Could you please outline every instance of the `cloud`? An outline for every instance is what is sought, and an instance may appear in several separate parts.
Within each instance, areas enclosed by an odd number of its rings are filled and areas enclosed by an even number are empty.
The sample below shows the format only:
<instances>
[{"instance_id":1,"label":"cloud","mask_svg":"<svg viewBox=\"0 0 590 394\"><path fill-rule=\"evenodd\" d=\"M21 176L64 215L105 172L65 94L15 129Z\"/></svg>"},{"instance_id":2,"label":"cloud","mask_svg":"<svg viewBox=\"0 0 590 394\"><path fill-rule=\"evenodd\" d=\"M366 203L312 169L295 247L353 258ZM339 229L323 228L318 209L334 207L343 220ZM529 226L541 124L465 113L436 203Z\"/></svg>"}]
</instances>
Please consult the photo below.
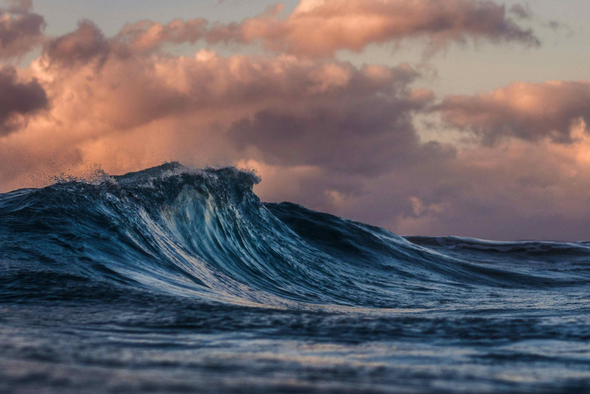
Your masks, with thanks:
<instances>
[{"instance_id":1,"label":"cloud","mask_svg":"<svg viewBox=\"0 0 590 394\"><path fill-rule=\"evenodd\" d=\"M463 44L470 40L496 43L515 42L530 46L537 46L541 43L532 31L521 27L508 17L505 7L491 1L461 0L438 1L434 0L388 0L376 1L354 0L301 0L295 11L285 19L278 19L280 7L272 8L260 17L247 19L240 23L217 24L208 31L208 41L214 43L222 41L228 42L251 43L260 39L269 50L311 57L333 56L336 51L344 49L359 52L370 44L396 42L408 38L428 38L431 52L454 42Z\"/></svg>"},{"instance_id":2,"label":"cloud","mask_svg":"<svg viewBox=\"0 0 590 394\"><path fill-rule=\"evenodd\" d=\"M560 240L587 240L590 220L590 205L587 191L590 186L590 138L582 132L572 145L555 144L548 140L538 143L519 140L490 147L473 146L458 150L456 155L437 158L428 162L419 162L409 166L395 168L376 177L369 177L345 174L322 167L268 165L262 162L250 162L243 165L257 169L263 180L256 190L267 201L293 201L315 209L387 228L399 234L442 236L452 235L504 240L533 239Z\"/></svg>"},{"instance_id":3,"label":"cloud","mask_svg":"<svg viewBox=\"0 0 590 394\"><path fill-rule=\"evenodd\" d=\"M572 131L579 123L581 119L590 124L590 82L586 81L573 82L559 81L551 81L543 83L516 83L489 93L476 96L451 96L446 98L435 109L441 113L444 120L457 127L471 131L488 143L493 143L503 137L513 137L533 141L548 138L556 142L572 143Z\"/></svg>"},{"instance_id":4,"label":"cloud","mask_svg":"<svg viewBox=\"0 0 590 394\"><path fill-rule=\"evenodd\" d=\"M22 161L23 168L48 155L43 146L32 149L29 141L53 136L48 149L68 152L74 167L89 162L109 162L105 169L115 173L135 169L145 152L141 146L154 152L152 157L175 160L185 157L195 163L197 153L205 165L213 161L231 164L244 159L254 159L283 166L318 166L326 170L366 176L375 176L397 166L401 167L453 153L434 144L422 145L413 128L411 114L424 109L433 99L433 92L409 88L421 74L406 64L395 67L369 66L358 67L346 62L308 60L287 55L274 56L240 56L222 57L211 51L203 50L191 57L175 57L131 51L120 57L116 43L107 39L95 25L84 20L76 31L54 39L46 45L44 54L34 63L31 71L46 90L53 107L47 114L30 123L11 138L12 150L31 162ZM69 164L60 159L58 165L73 171ZM143 146L150 140L154 147ZM6 173L5 185L11 181Z\"/></svg>"},{"instance_id":5,"label":"cloud","mask_svg":"<svg viewBox=\"0 0 590 394\"><path fill-rule=\"evenodd\" d=\"M558 240L587 240L590 220L590 208L587 191L590 186L589 157L590 139L580 127L576 129L577 141L569 145L556 144L548 140L535 143L521 140L512 141L488 147L473 147L461 150L457 156L437 169L432 168L430 174L415 174L429 187L412 191L424 206L440 209L417 213L408 210L394 218L382 219L382 223L395 223L393 228L404 234L455 235L504 240L533 239ZM398 181L397 186L407 194L411 189ZM388 183L384 178L379 181Z\"/></svg>"},{"instance_id":6,"label":"cloud","mask_svg":"<svg viewBox=\"0 0 590 394\"><path fill-rule=\"evenodd\" d=\"M41 85L35 80L30 81L26 83L18 82L16 69L6 66L0 69L0 137L5 134L14 130L21 122L25 116L33 114L48 107L48 100L45 91Z\"/></svg>"},{"instance_id":7,"label":"cloud","mask_svg":"<svg viewBox=\"0 0 590 394\"><path fill-rule=\"evenodd\" d=\"M254 149L253 157L271 165L292 166L317 166L327 170L372 177L385 172L429 161L452 154L452 151L446 151L437 144L422 144L415 131L411 115L412 111L422 109L427 102L413 102L407 92L391 92L386 99L384 93L360 94L355 98L352 93L330 104L310 105L301 110L292 111L287 108L267 109L256 114L253 119L244 119L234 124L229 133L230 140L243 150Z\"/></svg>"},{"instance_id":8,"label":"cloud","mask_svg":"<svg viewBox=\"0 0 590 394\"><path fill-rule=\"evenodd\" d=\"M199 18L194 20L185 21L177 19L165 25L161 23L146 20L131 24L125 26L117 36L116 39L128 44L133 51L151 51L159 48L166 43L172 43L179 44L187 42L193 44L203 38L206 32L207 20Z\"/></svg>"},{"instance_id":9,"label":"cloud","mask_svg":"<svg viewBox=\"0 0 590 394\"><path fill-rule=\"evenodd\" d=\"M69 67L76 65L84 65L92 61L96 60L101 64L105 62L111 51L110 45L108 41L97 26L91 21L85 20L80 22L77 29L73 32L57 38L52 39L46 43L44 50L46 56L50 63L58 63L62 66Z\"/></svg>"},{"instance_id":10,"label":"cloud","mask_svg":"<svg viewBox=\"0 0 590 394\"><path fill-rule=\"evenodd\" d=\"M568 145L556 144L546 140L540 143L518 140L491 146L474 146L458 149L455 155L439 156L429 161L420 161L407 166L395 167L376 176L367 177L361 174L346 174L321 165L317 166L268 164L263 161L252 160L241 162L242 166L256 169L262 177L262 183L255 188L265 201L294 201L308 207L384 227L399 234L442 236L452 235L504 240L533 239L560 240L587 240L590 220L590 205L587 191L590 186L590 137L581 133L575 143Z\"/></svg>"},{"instance_id":11,"label":"cloud","mask_svg":"<svg viewBox=\"0 0 590 394\"><path fill-rule=\"evenodd\" d=\"M9 4L9 9L8 7L9 12L14 13L26 13L32 10L33 6L32 0L6 0L5 2Z\"/></svg>"},{"instance_id":12,"label":"cloud","mask_svg":"<svg viewBox=\"0 0 590 394\"><path fill-rule=\"evenodd\" d=\"M520 19L524 19L528 20L532 19L533 14L532 13L529 6L524 6L521 4L515 4L510 8L510 12Z\"/></svg>"},{"instance_id":13,"label":"cloud","mask_svg":"<svg viewBox=\"0 0 590 394\"><path fill-rule=\"evenodd\" d=\"M181 33L148 34L153 25L145 22L126 37L107 38L92 22L83 21L76 31L51 40L29 70L4 69L0 78L0 100L1 108L10 109L0 120L12 129L0 137L0 190L45 184L55 174L85 175L97 164L112 175L176 160L195 166L236 164L257 169L264 181L255 188L264 201L288 200L316 209L379 225L401 234L460 235L490 238L587 238L590 216L587 191L590 186L590 138L586 132L588 82L549 82L541 84L515 84L483 96L451 96L437 102L432 91L412 88L422 75L407 64L391 67L370 65L360 66L333 59L313 59L285 54L262 56L224 56L203 49L192 56L170 56L157 51L162 42L173 42ZM464 146L422 140L414 126L415 116L435 111L456 128L473 131L487 143ZM9 101L21 96L28 98L15 104ZM167 24L154 29L165 32ZM155 40L140 38L145 34Z\"/></svg>"},{"instance_id":14,"label":"cloud","mask_svg":"<svg viewBox=\"0 0 590 394\"><path fill-rule=\"evenodd\" d=\"M193 57L177 57L149 55L143 52L124 51L117 47L118 42L109 41L91 22L82 22L76 31L55 39L46 45L44 55L35 63L39 77L45 82L55 104L62 112L68 109L74 113L59 116L77 120L81 113L94 116L96 129L100 125L112 132L132 129L169 116L199 116L211 118L214 123L228 125L266 111L279 114L282 109L289 109L291 114L308 111L312 108L324 108L328 111L334 111L331 106L341 105L339 111L343 113L345 104L350 105L379 95L389 97L391 102L386 110L396 110L395 120L401 123L406 112L423 106L431 97L428 92L413 92L406 89L420 74L407 65L392 68L376 66L357 67L345 62L316 62L285 55L274 57L237 55L226 58L218 56L215 52L202 50Z\"/></svg>"},{"instance_id":15,"label":"cloud","mask_svg":"<svg viewBox=\"0 0 590 394\"><path fill-rule=\"evenodd\" d=\"M261 41L267 49L280 53L312 58L333 56L337 50L361 51L370 44L395 43L411 38L425 38L429 41L428 52L432 53L453 43L465 44L469 41L477 42L484 41L496 43L514 42L530 46L539 46L540 42L532 30L522 28L508 16L505 7L492 1L462 0L449 0L444 2L432 0L417 0L410 2L403 0L364 1L360 0L302 0L294 12L285 19L279 19L284 7L281 3L271 7L263 14L243 21L226 24L218 23L211 25L207 20L200 18L189 20L176 19L167 24L149 20L128 24L114 37L107 40L91 21L83 21L75 32L51 41L46 47L46 51L62 61L77 62L115 53L119 56L128 56L132 53L150 54L168 44L196 43L203 40L210 44L216 44L221 42L247 44ZM515 4L511 9L511 13L522 19L529 9Z\"/></svg>"},{"instance_id":16,"label":"cloud","mask_svg":"<svg viewBox=\"0 0 590 394\"><path fill-rule=\"evenodd\" d=\"M42 16L32 12L32 4L31 0L12 0L8 2L9 7L6 9L0 9L0 59L5 58L12 58L22 56L30 51L44 40L44 36L43 31L45 27L45 21Z\"/></svg>"}]
</instances>

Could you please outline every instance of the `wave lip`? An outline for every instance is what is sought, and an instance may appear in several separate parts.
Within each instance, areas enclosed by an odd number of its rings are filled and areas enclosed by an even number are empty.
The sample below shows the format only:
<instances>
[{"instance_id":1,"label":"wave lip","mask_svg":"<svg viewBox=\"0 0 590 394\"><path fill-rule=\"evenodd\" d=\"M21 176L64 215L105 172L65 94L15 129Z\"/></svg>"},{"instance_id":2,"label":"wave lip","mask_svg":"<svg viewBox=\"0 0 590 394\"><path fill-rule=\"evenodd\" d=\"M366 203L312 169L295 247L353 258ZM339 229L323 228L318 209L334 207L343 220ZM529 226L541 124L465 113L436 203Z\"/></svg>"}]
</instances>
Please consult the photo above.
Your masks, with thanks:
<instances>
[{"instance_id":1,"label":"wave lip","mask_svg":"<svg viewBox=\"0 0 590 394\"><path fill-rule=\"evenodd\" d=\"M586 244L530 243L500 243L454 238L401 237L379 228L308 210L296 204L263 204L252 190L260 180L255 174L231 168L192 170L175 163L168 163L161 166L121 176L106 176L96 182L63 181L42 189L28 189L0 195L0 270L5 281L18 284L0 293L0 297L22 297L45 296L61 284L61 291L78 291L103 285L222 301L227 303L284 307L328 306L374 308L425 308L440 306L443 298L459 300L467 294L486 288L530 288L575 286L589 279L582 268L590 253ZM42 274L54 285L35 288L33 277Z\"/></svg>"}]
</instances>

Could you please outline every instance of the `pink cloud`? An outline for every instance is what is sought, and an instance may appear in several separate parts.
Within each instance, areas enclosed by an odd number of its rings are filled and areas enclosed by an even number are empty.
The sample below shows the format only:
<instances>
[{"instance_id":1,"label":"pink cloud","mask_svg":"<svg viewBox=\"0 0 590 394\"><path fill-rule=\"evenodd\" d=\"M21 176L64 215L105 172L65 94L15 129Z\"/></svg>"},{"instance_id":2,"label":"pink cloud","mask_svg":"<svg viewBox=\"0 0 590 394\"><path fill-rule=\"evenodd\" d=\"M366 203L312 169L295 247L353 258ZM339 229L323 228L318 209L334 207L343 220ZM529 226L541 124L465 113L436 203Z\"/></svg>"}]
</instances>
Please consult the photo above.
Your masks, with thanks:
<instances>
[{"instance_id":1,"label":"pink cloud","mask_svg":"<svg viewBox=\"0 0 590 394\"><path fill-rule=\"evenodd\" d=\"M538 84L532 83L516 83L489 93L476 96L449 96L436 108L447 122L457 127L470 130L488 142L493 142L502 137L514 137L529 140L538 140L547 137L555 141L566 143L572 142L571 130L578 125L580 120L590 123L590 82L586 81L573 82L559 81L552 81Z\"/></svg>"},{"instance_id":2,"label":"pink cloud","mask_svg":"<svg viewBox=\"0 0 590 394\"><path fill-rule=\"evenodd\" d=\"M332 56L338 50L362 51L369 44L395 42L408 38L426 37L430 43L430 51L445 46L453 42L464 43L469 40L494 42L516 42L530 46L538 46L540 42L531 30L522 28L508 17L504 6L491 1L461 0L436 1L432 0L418 0L414 1L398 0L367 1L362 0L302 0L296 10L285 19L278 19L278 12L282 8L275 8L259 17L228 25L218 24L211 28L208 34L208 42L232 42L249 43L260 40L271 50L313 57Z\"/></svg>"},{"instance_id":3,"label":"pink cloud","mask_svg":"<svg viewBox=\"0 0 590 394\"><path fill-rule=\"evenodd\" d=\"M170 43L180 44L188 42L193 44L205 37L207 21L204 19L198 18L193 20L185 21L178 19L166 24L146 20L127 25L123 28L116 38L121 41L128 44L133 51L149 51L160 48L163 44Z\"/></svg>"},{"instance_id":4,"label":"pink cloud","mask_svg":"<svg viewBox=\"0 0 590 394\"><path fill-rule=\"evenodd\" d=\"M90 22L82 22L76 31L50 41L28 71L5 71L6 89L47 99L28 109L14 104L5 119L26 119L0 138L0 188L4 191L25 186L41 185L62 172L73 175L86 174L97 165L113 175L175 160L194 166L238 164L258 169L264 181L256 189L264 201L290 200L317 209L379 225L403 234L464 235L492 238L586 238L590 216L587 191L590 186L590 139L585 132L587 82L549 82L542 84L518 84L478 97L448 97L435 107L455 127L471 129L496 142L465 147L445 143L424 141L414 127L415 115L431 112L436 99L430 90L412 88L421 75L407 64L394 67L370 65L360 67L338 60L320 60L283 54L275 56L222 56L204 49L193 56L175 57L157 52L161 36L153 41L140 37L154 26L148 23L129 39L107 38ZM554 129L568 138L556 138ZM149 44L135 45L136 39ZM520 138L499 139L506 135Z\"/></svg>"},{"instance_id":5,"label":"pink cloud","mask_svg":"<svg viewBox=\"0 0 590 394\"><path fill-rule=\"evenodd\" d=\"M159 49L166 44L196 43L202 39L213 45L220 42L249 44L260 41L271 51L309 57L331 57L339 50L361 51L370 44L395 43L411 38L426 38L429 43L428 51L432 52L454 43L464 44L470 41L479 42L506 43L513 42L531 46L539 46L540 42L532 30L523 28L510 18L505 7L492 1L462 0L418 0L412 1L396 0L367 1L363 0L301 0L297 9L284 20L280 17L284 7L281 3L271 7L264 14L239 22L210 24L207 20L200 18L185 21L178 19L166 24L148 20L126 25L112 41L127 46L131 51L149 52ZM521 20L527 16L527 8L517 4L509 10Z\"/></svg>"},{"instance_id":6,"label":"pink cloud","mask_svg":"<svg viewBox=\"0 0 590 394\"><path fill-rule=\"evenodd\" d=\"M170 57L125 50L125 45L118 40L107 39L95 25L83 20L76 31L48 41L42 56L34 62L29 74L36 79L52 104L50 110L31 121L3 142L14 154L27 158L13 164L17 169L0 175L6 184L24 168L46 165L47 149L72 153L59 158L54 166L76 172L75 167L91 162L111 163L105 168L114 173L137 168L138 163L150 165L164 159L193 158L197 152L209 152L202 158L232 163L252 156L272 161L277 154L267 140L287 132L282 123L293 119L292 154L281 155L280 162L291 165L308 165L310 161L350 172L379 173L391 162L416 161L423 152L411 125L410 112L422 109L433 100L432 92L410 89L409 85L421 75L406 64L395 67L372 66L356 67L346 62L318 62L285 55L274 57L237 55L225 58L205 49L190 57ZM330 136L340 138L339 145L332 148L340 157L328 155L322 160L322 151L312 149L321 140L327 148ZM152 149L154 162L146 163L142 157L146 150L132 145L150 141L157 147ZM52 144L37 144L33 142L51 137ZM370 161L365 159L374 149L380 149ZM339 131L339 126L348 122L350 127ZM259 121L264 127L252 134ZM6 151L5 160L13 156Z\"/></svg>"}]
</instances>

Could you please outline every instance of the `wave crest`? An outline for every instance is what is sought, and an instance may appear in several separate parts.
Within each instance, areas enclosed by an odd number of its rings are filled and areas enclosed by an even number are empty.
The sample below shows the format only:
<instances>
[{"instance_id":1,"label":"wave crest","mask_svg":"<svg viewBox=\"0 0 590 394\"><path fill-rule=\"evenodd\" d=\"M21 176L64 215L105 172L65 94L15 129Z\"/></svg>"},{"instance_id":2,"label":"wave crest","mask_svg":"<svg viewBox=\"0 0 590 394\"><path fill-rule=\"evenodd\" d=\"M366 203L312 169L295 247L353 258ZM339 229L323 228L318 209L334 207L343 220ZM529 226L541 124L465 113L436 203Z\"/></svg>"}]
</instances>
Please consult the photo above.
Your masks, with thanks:
<instances>
[{"instance_id":1,"label":"wave crest","mask_svg":"<svg viewBox=\"0 0 590 394\"><path fill-rule=\"evenodd\" d=\"M175 162L158 167L122 176L105 176L99 182L63 181L46 188L22 190L0 195L0 257L3 269L14 272L13 279L25 281L42 272L53 274L65 283L74 278L88 282L233 303L280 307L322 305L381 308L414 308L431 307L442 303L440 294L459 296L482 286L522 287L575 285L586 279L573 271L575 264L557 274L523 267L507 271L498 259L489 258L489 245L446 240L421 238L407 240L385 230L309 210L294 204L262 204L252 189L261 180L253 173L231 168L190 170ZM31 295L41 294L48 289L34 288L34 281L27 286L14 286L14 292L29 291ZM569 245L575 247L580 258L587 258L588 252L583 244ZM477 256L472 253L475 248L481 253ZM16 296L8 291L3 296Z\"/></svg>"}]
</instances>

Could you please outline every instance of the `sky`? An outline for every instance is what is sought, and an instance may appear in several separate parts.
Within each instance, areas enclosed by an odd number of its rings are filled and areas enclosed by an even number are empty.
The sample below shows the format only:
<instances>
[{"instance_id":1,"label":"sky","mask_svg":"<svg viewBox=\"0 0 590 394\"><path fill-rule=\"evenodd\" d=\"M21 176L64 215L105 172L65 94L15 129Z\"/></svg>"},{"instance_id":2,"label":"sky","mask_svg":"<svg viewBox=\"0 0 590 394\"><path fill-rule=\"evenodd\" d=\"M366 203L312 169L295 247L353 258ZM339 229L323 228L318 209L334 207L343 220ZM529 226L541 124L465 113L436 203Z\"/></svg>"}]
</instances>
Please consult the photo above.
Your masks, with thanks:
<instances>
[{"instance_id":1,"label":"sky","mask_svg":"<svg viewBox=\"0 0 590 394\"><path fill-rule=\"evenodd\" d=\"M175 160L192 167L232 165L256 171L263 179L254 191L265 201L291 201L313 209L380 226L402 235L459 236L501 240L590 240L590 82L588 78L590 31L585 19L590 13L590 2L579 0L494 1L458 0L294 0L290 1L190 0L7 0L0 11L0 192L47 185L60 176L92 177L101 171L118 175Z\"/></svg>"}]
</instances>

